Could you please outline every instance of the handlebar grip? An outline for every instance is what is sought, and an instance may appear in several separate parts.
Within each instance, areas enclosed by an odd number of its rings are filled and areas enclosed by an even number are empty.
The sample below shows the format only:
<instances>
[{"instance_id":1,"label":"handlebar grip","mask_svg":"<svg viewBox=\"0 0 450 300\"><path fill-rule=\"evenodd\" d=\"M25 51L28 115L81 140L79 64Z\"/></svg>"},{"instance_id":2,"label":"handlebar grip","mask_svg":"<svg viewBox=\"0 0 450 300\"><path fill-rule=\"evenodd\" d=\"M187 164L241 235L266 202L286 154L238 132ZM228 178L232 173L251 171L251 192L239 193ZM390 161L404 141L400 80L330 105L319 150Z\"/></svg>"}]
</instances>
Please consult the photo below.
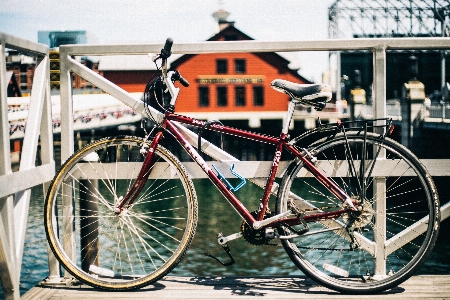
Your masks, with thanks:
<instances>
[{"instance_id":1,"label":"handlebar grip","mask_svg":"<svg viewBox=\"0 0 450 300\"><path fill-rule=\"evenodd\" d=\"M166 41L164 47L161 51L161 55L163 58L167 58L170 57L171 53L172 43L173 45L173 39L169 37Z\"/></svg>"},{"instance_id":2,"label":"handlebar grip","mask_svg":"<svg viewBox=\"0 0 450 300\"><path fill-rule=\"evenodd\" d=\"M179 80L178 80L180 83L181 84L185 87L189 87L190 84L189 83L187 80L180 76Z\"/></svg>"},{"instance_id":3,"label":"handlebar grip","mask_svg":"<svg viewBox=\"0 0 450 300\"><path fill-rule=\"evenodd\" d=\"M171 80L175 81L179 81L184 87L188 87L189 86L189 82L185 79L183 78L179 72L175 70L171 77Z\"/></svg>"}]
</instances>

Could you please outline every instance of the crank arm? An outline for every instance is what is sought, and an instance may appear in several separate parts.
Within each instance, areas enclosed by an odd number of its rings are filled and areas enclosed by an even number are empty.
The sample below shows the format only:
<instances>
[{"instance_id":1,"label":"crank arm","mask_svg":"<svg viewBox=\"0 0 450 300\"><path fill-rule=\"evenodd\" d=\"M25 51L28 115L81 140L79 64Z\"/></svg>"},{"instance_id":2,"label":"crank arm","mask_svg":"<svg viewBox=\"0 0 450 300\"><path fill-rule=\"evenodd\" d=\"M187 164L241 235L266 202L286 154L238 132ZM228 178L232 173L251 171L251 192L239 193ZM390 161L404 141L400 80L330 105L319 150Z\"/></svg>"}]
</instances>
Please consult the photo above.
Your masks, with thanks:
<instances>
[{"instance_id":1,"label":"crank arm","mask_svg":"<svg viewBox=\"0 0 450 300\"><path fill-rule=\"evenodd\" d=\"M228 236L225 237L221 236L218 237L218 242L220 245L224 245L225 244L229 241L242 237L242 232L237 232L239 233L232 234Z\"/></svg>"}]
</instances>

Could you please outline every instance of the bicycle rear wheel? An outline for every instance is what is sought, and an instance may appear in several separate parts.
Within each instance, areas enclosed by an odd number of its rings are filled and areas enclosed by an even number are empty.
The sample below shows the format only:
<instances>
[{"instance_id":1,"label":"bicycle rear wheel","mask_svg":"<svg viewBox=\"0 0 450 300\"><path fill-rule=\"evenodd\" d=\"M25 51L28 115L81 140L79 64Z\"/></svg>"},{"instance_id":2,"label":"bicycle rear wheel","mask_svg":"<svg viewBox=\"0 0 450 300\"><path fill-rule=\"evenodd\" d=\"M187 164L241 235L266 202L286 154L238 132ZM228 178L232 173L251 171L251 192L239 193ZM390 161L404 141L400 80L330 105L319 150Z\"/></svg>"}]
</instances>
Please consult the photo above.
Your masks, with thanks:
<instances>
[{"instance_id":1,"label":"bicycle rear wheel","mask_svg":"<svg viewBox=\"0 0 450 300\"><path fill-rule=\"evenodd\" d=\"M158 146L155 152L156 162L153 166L148 180L132 205L120 213L116 213L115 208L122 197L126 195L140 171L144 158L140 151L144 142L141 138L125 136L101 139L84 147L69 158L61 168L50 185L45 203L45 228L49 244L57 259L68 272L81 281L89 285L105 289L123 290L141 287L154 282L172 270L181 260L188 248L194 235L197 222L197 199L193 184L188 174L177 158L162 146Z\"/></svg>"},{"instance_id":2,"label":"bicycle rear wheel","mask_svg":"<svg viewBox=\"0 0 450 300\"><path fill-rule=\"evenodd\" d=\"M283 246L296 266L317 282L329 288L346 293L358 294L375 293L394 287L409 278L424 262L434 246L438 233L440 217L438 195L432 179L418 159L407 149L391 139L380 139L379 135L368 133L366 137L361 133L346 133L316 142L308 150L317 159L316 167L326 174L355 201L361 203L362 211L358 213L341 215L308 223L309 232L303 236L295 239L283 240ZM301 162L293 162L286 172L281 183L276 207L278 214L288 210L288 202L292 201L302 211L305 216L317 213L338 210L344 207L339 200L304 168ZM280 225L279 231L281 235L292 235L295 229Z\"/></svg>"}]
</instances>

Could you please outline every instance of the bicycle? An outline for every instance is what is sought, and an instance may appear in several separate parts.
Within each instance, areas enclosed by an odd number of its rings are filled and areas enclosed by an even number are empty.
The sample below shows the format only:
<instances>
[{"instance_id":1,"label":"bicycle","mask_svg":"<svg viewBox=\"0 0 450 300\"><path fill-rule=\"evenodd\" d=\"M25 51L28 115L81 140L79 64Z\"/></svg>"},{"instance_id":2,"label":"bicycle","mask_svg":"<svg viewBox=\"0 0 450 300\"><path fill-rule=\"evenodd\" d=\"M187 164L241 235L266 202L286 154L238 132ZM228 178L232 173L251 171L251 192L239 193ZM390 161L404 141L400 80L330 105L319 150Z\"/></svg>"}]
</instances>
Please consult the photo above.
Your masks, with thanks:
<instances>
[{"instance_id":1,"label":"bicycle","mask_svg":"<svg viewBox=\"0 0 450 300\"><path fill-rule=\"evenodd\" d=\"M280 241L293 263L306 275L324 286L341 292L357 294L376 293L396 286L411 277L424 262L435 244L440 224L440 216L438 195L431 177L419 160L406 148L388 137L394 127L389 119L323 124L295 138L289 138L288 131L295 106L300 103L322 110L331 97L331 87L321 84L301 85L276 78L271 84L273 88L290 96L289 105L280 135L276 137L233 128L216 121L207 122L175 114L175 104L180 89L175 87L175 81L187 87L189 83L176 70L167 70L167 60L171 54L172 40L168 39L160 54L154 58L155 63L160 62L160 75L147 86L144 99L147 109L147 117L154 121L155 126L145 137L121 136L100 139L75 152L62 166L50 184L45 203L45 229L50 248L66 271L82 282L95 287L113 290L124 290L138 288L155 282L167 274L181 261L194 236L198 217L197 196L191 177L178 158L161 145L162 137L170 137L178 142L243 219L238 232L228 236L218 234L217 240L231 261L226 262L207 254L223 265L231 265L234 261L227 242L242 237L255 246ZM235 193L246 181L233 167L234 159L225 162L240 183L234 187L217 165L210 166L202 157L202 150L212 145L200 136L203 130L234 136L272 145L275 149L267 177L246 179L263 188L261 199L254 210L246 209ZM198 144L187 138L182 123L199 129ZM284 156L289 156L289 166L283 171L279 166ZM276 196L274 212L269 207L270 195ZM276 182L277 171L283 173L280 181ZM302 145L307 139L315 139L308 145Z\"/></svg>"}]
</instances>

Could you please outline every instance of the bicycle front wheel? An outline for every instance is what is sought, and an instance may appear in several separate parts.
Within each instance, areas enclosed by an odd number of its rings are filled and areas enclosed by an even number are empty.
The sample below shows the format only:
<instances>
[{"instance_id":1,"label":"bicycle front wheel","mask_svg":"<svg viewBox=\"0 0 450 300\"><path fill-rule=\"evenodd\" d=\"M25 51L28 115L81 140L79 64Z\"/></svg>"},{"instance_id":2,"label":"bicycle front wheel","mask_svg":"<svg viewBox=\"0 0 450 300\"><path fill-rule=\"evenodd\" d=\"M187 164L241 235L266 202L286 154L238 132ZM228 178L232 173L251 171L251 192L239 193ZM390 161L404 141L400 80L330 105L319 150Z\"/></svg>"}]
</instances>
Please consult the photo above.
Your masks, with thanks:
<instances>
[{"instance_id":1,"label":"bicycle front wheel","mask_svg":"<svg viewBox=\"0 0 450 300\"><path fill-rule=\"evenodd\" d=\"M49 244L57 259L67 271L82 282L95 287L114 290L123 290L141 287L154 282L172 270L181 260L188 248L194 235L197 222L197 199L193 184L187 172L176 157L160 145L155 151L156 159L146 183L132 205L119 213L115 209L120 201L129 191L140 171L144 158L140 151L143 145L150 143L136 137L122 136L102 139L84 147L69 158L61 168L50 185L45 203L45 228Z\"/></svg>"},{"instance_id":2,"label":"bicycle front wheel","mask_svg":"<svg viewBox=\"0 0 450 300\"><path fill-rule=\"evenodd\" d=\"M391 139L381 139L378 134L348 133L318 141L310 147L309 152L317 158L316 167L329 177L338 186L349 195L354 202L360 204L361 212L331 215L307 224L310 230L299 238L283 240L283 245L293 262L307 275L322 285L341 292L357 294L375 293L394 287L407 279L422 265L434 246L439 228L439 203L436 188L431 178L419 160L407 149ZM293 203L305 216L344 209L344 205L308 171L304 169L302 163L293 162L283 177L277 201L277 213L281 213L289 209L289 203ZM290 227L286 225L279 228L280 235L291 235L301 230L305 230L304 226Z\"/></svg>"}]
</instances>

